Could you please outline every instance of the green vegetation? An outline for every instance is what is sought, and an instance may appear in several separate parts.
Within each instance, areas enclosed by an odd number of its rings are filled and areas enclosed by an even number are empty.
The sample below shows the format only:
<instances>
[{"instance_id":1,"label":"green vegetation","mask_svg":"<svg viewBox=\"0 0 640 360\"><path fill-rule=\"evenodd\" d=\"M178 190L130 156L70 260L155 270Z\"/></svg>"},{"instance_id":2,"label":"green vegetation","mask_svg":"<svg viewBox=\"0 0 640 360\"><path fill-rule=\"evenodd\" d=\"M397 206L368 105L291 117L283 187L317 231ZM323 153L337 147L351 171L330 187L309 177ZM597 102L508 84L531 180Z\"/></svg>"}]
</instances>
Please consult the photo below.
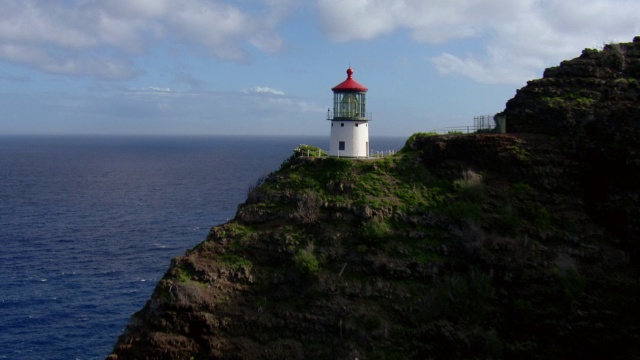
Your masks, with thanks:
<instances>
[{"instance_id":1,"label":"green vegetation","mask_svg":"<svg viewBox=\"0 0 640 360\"><path fill-rule=\"evenodd\" d=\"M349 206L365 205L375 210L390 209L402 209L406 210L429 207L445 200L446 192L442 188L438 178L423 168L416 168L413 164L413 154L407 151L380 159L365 161L331 157L309 160L292 157L284 163L281 170L287 173L286 178L280 180L276 185L267 181L263 187L263 191L270 192L282 187L304 194L294 206L300 211L317 210L321 204L333 204L347 202Z\"/></svg>"},{"instance_id":2,"label":"green vegetation","mask_svg":"<svg viewBox=\"0 0 640 360\"><path fill-rule=\"evenodd\" d=\"M533 191L532 187L528 184L519 182L512 185L511 190L512 193L517 196L531 194Z\"/></svg>"},{"instance_id":3,"label":"green vegetation","mask_svg":"<svg viewBox=\"0 0 640 360\"><path fill-rule=\"evenodd\" d=\"M405 143L405 148L409 149L412 148L416 140L422 137L435 136L436 136L440 135L436 132L417 132L415 133L409 137Z\"/></svg>"},{"instance_id":4,"label":"green vegetation","mask_svg":"<svg viewBox=\"0 0 640 360\"><path fill-rule=\"evenodd\" d=\"M463 199L476 202L481 200L484 195L484 187L482 181L482 176L472 170L468 169L462 172L462 179L458 179L453 182L454 187Z\"/></svg>"},{"instance_id":5,"label":"green vegetation","mask_svg":"<svg viewBox=\"0 0 640 360\"><path fill-rule=\"evenodd\" d=\"M452 201L443 206L442 210L447 216L455 221L466 220L479 220L482 215L482 208L480 204L475 203L471 203L463 201Z\"/></svg>"},{"instance_id":6,"label":"green vegetation","mask_svg":"<svg viewBox=\"0 0 640 360\"><path fill-rule=\"evenodd\" d=\"M177 281L181 283L185 283L193 278L193 272L191 269L184 267L179 267L175 269L173 278L177 280Z\"/></svg>"},{"instance_id":7,"label":"green vegetation","mask_svg":"<svg viewBox=\"0 0 640 360\"><path fill-rule=\"evenodd\" d=\"M293 260L296 267L301 273L307 276L315 276L320 270L320 265L318 261L313 252L307 249L299 249L293 257Z\"/></svg>"},{"instance_id":8,"label":"green vegetation","mask_svg":"<svg viewBox=\"0 0 640 360\"><path fill-rule=\"evenodd\" d=\"M254 264L249 260L234 254L222 254L221 257L221 262L236 271L243 267L251 269Z\"/></svg>"},{"instance_id":9,"label":"green vegetation","mask_svg":"<svg viewBox=\"0 0 640 360\"><path fill-rule=\"evenodd\" d=\"M362 234L363 238L374 239L378 239L383 238L389 235L391 231L391 228L387 222L383 220L373 219L366 222L363 227Z\"/></svg>"},{"instance_id":10,"label":"green vegetation","mask_svg":"<svg viewBox=\"0 0 640 360\"><path fill-rule=\"evenodd\" d=\"M559 95L551 97L542 97L540 101L547 106L553 108L567 108L565 107L579 108L592 107L598 100L592 97L595 96L587 91L583 92L573 93L568 92L566 93L562 93Z\"/></svg>"},{"instance_id":11,"label":"green vegetation","mask_svg":"<svg viewBox=\"0 0 640 360\"><path fill-rule=\"evenodd\" d=\"M303 144L302 144L293 150L293 156L315 156L319 157L328 156L328 153L320 148L315 146Z\"/></svg>"},{"instance_id":12,"label":"green vegetation","mask_svg":"<svg viewBox=\"0 0 640 360\"><path fill-rule=\"evenodd\" d=\"M528 161L530 155L528 151L524 148L519 145L520 144L515 144L509 148L509 152L519 160L522 161Z\"/></svg>"}]
</instances>

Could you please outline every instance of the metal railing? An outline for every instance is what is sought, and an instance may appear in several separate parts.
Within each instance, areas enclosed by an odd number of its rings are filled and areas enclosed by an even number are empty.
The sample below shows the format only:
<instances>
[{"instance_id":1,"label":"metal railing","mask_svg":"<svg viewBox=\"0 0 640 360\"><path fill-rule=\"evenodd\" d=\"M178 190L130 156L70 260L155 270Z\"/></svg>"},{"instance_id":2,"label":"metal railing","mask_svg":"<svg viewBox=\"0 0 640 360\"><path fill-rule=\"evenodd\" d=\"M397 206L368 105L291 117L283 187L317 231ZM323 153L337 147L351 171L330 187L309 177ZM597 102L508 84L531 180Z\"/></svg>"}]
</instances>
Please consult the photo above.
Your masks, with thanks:
<instances>
[{"instance_id":1,"label":"metal railing","mask_svg":"<svg viewBox=\"0 0 640 360\"><path fill-rule=\"evenodd\" d=\"M491 127L480 127L472 125L468 125L470 126L463 126L447 127L439 129L433 130L433 132L435 132L439 134L460 134L458 133L468 134L477 132L479 130L490 130L493 128Z\"/></svg>"},{"instance_id":2,"label":"metal railing","mask_svg":"<svg viewBox=\"0 0 640 360\"><path fill-rule=\"evenodd\" d=\"M346 158L353 159L375 159L382 158L393 155L398 151L395 150L369 150L369 156L351 157ZM306 149L304 150L300 150L296 152L296 157L327 157L329 152L321 149L313 150ZM341 156L341 151L339 150L336 157L340 158L345 156Z\"/></svg>"},{"instance_id":3,"label":"metal railing","mask_svg":"<svg viewBox=\"0 0 640 360\"><path fill-rule=\"evenodd\" d=\"M329 110L327 112L327 120L345 120L368 121L372 121L372 113L370 112L354 114L351 112L346 111L342 112L335 113Z\"/></svg>"},{"instance_id":4,"label":"metal railing","mask_svg":"<svg viewBox=\"0 0 640 360\"><path fill-rule=\"evenodd\" d=\"M468 134L481 131L488 132L493 132L504 133L506 120L504 116L484 115L474 117L474 125L460 126L448 127L437 129L430 131L440 134Z\"/></svg>"}]
</instances>

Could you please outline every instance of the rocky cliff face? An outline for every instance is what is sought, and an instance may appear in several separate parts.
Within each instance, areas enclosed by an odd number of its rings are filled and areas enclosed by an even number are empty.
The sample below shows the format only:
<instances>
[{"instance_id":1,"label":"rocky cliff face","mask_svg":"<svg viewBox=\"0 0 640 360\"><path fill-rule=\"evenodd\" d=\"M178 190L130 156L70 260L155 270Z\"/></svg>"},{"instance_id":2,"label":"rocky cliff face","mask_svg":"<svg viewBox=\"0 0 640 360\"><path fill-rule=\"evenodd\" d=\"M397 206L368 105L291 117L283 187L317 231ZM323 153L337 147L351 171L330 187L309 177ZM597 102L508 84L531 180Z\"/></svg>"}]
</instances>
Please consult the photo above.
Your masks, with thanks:
<instances>
[{"instance_id":1,"label":"rocky cliff face","mask_svg":"<svg viewBox=\"0 0 640 360\"><path fill-rule=\"evenodd\" d=\"M580 107L545 108L536 98L548 93L563 96L565 84L585 80L564 70L569 62L556 69L547 70L547 74L565 74L563 80L537 80L521 90L505 109L509 130L521 133L434 136L414 134L400 153L384 159L365 161L332 158L292 157L251 191L246 202L240 205L235 220L213 228L205 241L173 262L144 308L133 316L109 359L417 359L508 358L529 359L640 358L640 279L635 261L639 182L626 182L623 173L633 175L640 136L631 131L624 146L602 140L595 128L619 126L619 114L634 114L634 103L611 105L613 114L590 113ZM615 175L599 176L603 166L614 167L607 161L615 161ZM529 111L535 104L542 110L540 117ZM576 121L589 113L595 118L587 121ZM636 126L631 115L626 129ZM617 155L635 153L620 160ZM626 63L624 71L637 65Z\"/></svg>"},{"instance_id":2,"label":"rocky cliff face","mask_svg":"<svg viewBox=\"0 0 640 360\"><path fill-rule=\"evenodd\" d=\"M507 118L507 131L511 133L538 133L562 138L566 145L573 147L571 157L584 165L582 173L585 184L585 200L590 215L609 229L625 238L633 253L634 263L640 264L638 245L636 240L640 238L640 194L637 187L640 182L640 37L635 37L633 42L607 45L601 50L585 49L579 58L562 62L560 66L547 69L542 79L530 81L525 87L519 90L514 98L508 101L504 114Z\"/></svg>"},{"instance_id":3,"label":"rocky cliff face","mask_svg":"<svg viewBox=\"0 0 640 360\"><path fill-rule=\"evenodd\" d=\"M585 133L592 134L608 130L616 133L630 126L638 128L640 113L640 37L635 37L632 43L623 43L606 45L603 50L585 49L580 57L562 62L559 66L546 69L543 78L529 81L527 85L518 91L515 97L508 101L504 113L507 117L507 133L536 133L554 135L567 134L573 136L579 136Z\"/></svg>"}]
</instances>

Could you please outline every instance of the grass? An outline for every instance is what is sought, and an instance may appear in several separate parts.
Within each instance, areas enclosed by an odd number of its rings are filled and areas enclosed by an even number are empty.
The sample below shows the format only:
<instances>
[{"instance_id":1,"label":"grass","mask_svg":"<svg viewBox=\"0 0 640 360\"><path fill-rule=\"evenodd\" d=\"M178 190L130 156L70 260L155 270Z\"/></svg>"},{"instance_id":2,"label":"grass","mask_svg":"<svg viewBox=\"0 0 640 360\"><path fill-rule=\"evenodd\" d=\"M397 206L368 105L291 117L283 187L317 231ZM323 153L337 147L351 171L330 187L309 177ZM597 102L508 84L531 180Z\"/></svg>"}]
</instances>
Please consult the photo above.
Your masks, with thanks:
<instances>
[{"instance_id":1,"label":"grass","mask_svg":"<svg viewBox=\"0 0 640 360\"><path fill-rule=\"evenodd\" d=\"M202 288L206 288L209 284L195 280L194 279L194 273L192 269L183 266L173 269L173 278L179 283L183 284L190 283L194 283L198 284Z\"/></svg>"},{"instance_id":2,"label":"grass","mask_svg":"<svg viewBox=\"0 0 640 360\"><path fill-rule=\"evenodd\" d=\"M190 280L191 280L192 276L192 274L185 269L180 268L178 269L178 273L176 276L176 280L181 283L185 283Z\"/></svg>"},{"instance_id":3,"label":"grass","mask_svg":"<svg viewBox=\"0 0 640 360\"><path fill-rule=\"evenodd\" d=\"M310 145L302 144L293 150L294 156L311 156L324 157L328 156L328 153L318 147Z\"/></svg>"},{"instance_id":4,"label":"grass","mask_svg":"<svg viewBox=\"0 0 640 360\"><path fill-rule=\"evenodd\" d=\"M413 134L407 139L407 140L405 144L405 148L412 148L417 139L422 138L420 137L436 136L440 135L436 132L417 132Z\"/></svg>"},{"instance_id":5,"label":"grass","mask_svg":"<svg viewBox=\"0 0 640 360\"><path fill-rule=\"evenodd\" d=\"M436 262L440 262L442 259L439 255L434 252L428 252L422 251L413 256L414 259L423 264L427 264Z\"/></svg>"},{"instance_id":6,"label":"grass","mask_svg":"<svg viewBox=\"0 0 640 360\"><path fill-rule=\"evenodd\" d=\"M472 170L468 169L462 172L462 178L458 179L453 182L454 187L463 199L476 202L482 200L484 193L484 186L482 180L482 175L479 174Z\"/></svg>"},{"instance_id":7,"label":"grass","mask_svg":"<svg viewBox=\"0 0 640 360\"><path fill-rule=\"evenodd\" d=\"M253 263L249 260L234 254L222 254L221 257L221 262L235 271L239 270L240 268L245 267L250 269L253 267Z\"/></svg>"},{"instance_id":8,"label":"grass","mask_svg":"<svg viewBox=\"0 0 640 360\"><path fill-rule=\"evenodd\" d=\"M366 205L376 210L394 208L403 211L412 211L433 205L444 200L442 188L438 185L434 186L429 183L437 178L422 166L415 167L415 153L404 152L376 160L362 161L328 157L307 160L303 159L292 158L284 164L280 171L286 173L277 184L268 182L263 185L263 191L280 191L284 188L292 191L305 193L313 192L317 198L327 203L346 203L352 205Z\"/></svg>"},{"instance_id":9,"label":"grass","mask_svg":"<svg viewBox=\"0 0 640 360\"><path fill-rule=\"evenodd\" d=\"M458 220L479 220L482 215L482 208L480 204L463 201L454 201L456 202L451 202L445 205L441 210L449 217Z\"/></svg>"},{"instance_id":10,"label":"grass","mask_svg":"<svg viewBox=\"0 0 640 360\"><path fill-rule=\"evenodd\" d=\"M364 223L362 231L362 237L370 239L378 239L383 238L389 235L391 231L391 228L387 222L383 220L376 219L372 219Z\"/></svg>"}]
</instances>

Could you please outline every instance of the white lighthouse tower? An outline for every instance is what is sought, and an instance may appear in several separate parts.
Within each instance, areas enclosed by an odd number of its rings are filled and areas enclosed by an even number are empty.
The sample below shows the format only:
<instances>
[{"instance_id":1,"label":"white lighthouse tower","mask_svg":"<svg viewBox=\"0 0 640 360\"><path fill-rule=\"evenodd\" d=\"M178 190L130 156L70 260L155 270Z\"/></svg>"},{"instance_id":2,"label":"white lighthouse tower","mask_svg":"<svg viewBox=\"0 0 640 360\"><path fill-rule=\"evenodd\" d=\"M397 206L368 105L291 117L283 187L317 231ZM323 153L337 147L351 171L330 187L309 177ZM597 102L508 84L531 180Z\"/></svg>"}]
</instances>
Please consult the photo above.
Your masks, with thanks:
<instances>
[{"instance_id":1,"label":"white lighthouse tower","mask_svg":"<svg viewBox=\"0 0 640 360\"><path fill-rule=\"evenodd\" d=\"M355 81L352 77L354 71L349 67L347 70L347 79L341 83L332 88L334 94L333 113L328 109L327 120L331 120L331 125L330 148L329 152L330 156L349 157L369 157L369 132L368 125L370 117L366 112L366 100L365 96L368 89L364 86Z\"/></svg>"}]
</instances>

